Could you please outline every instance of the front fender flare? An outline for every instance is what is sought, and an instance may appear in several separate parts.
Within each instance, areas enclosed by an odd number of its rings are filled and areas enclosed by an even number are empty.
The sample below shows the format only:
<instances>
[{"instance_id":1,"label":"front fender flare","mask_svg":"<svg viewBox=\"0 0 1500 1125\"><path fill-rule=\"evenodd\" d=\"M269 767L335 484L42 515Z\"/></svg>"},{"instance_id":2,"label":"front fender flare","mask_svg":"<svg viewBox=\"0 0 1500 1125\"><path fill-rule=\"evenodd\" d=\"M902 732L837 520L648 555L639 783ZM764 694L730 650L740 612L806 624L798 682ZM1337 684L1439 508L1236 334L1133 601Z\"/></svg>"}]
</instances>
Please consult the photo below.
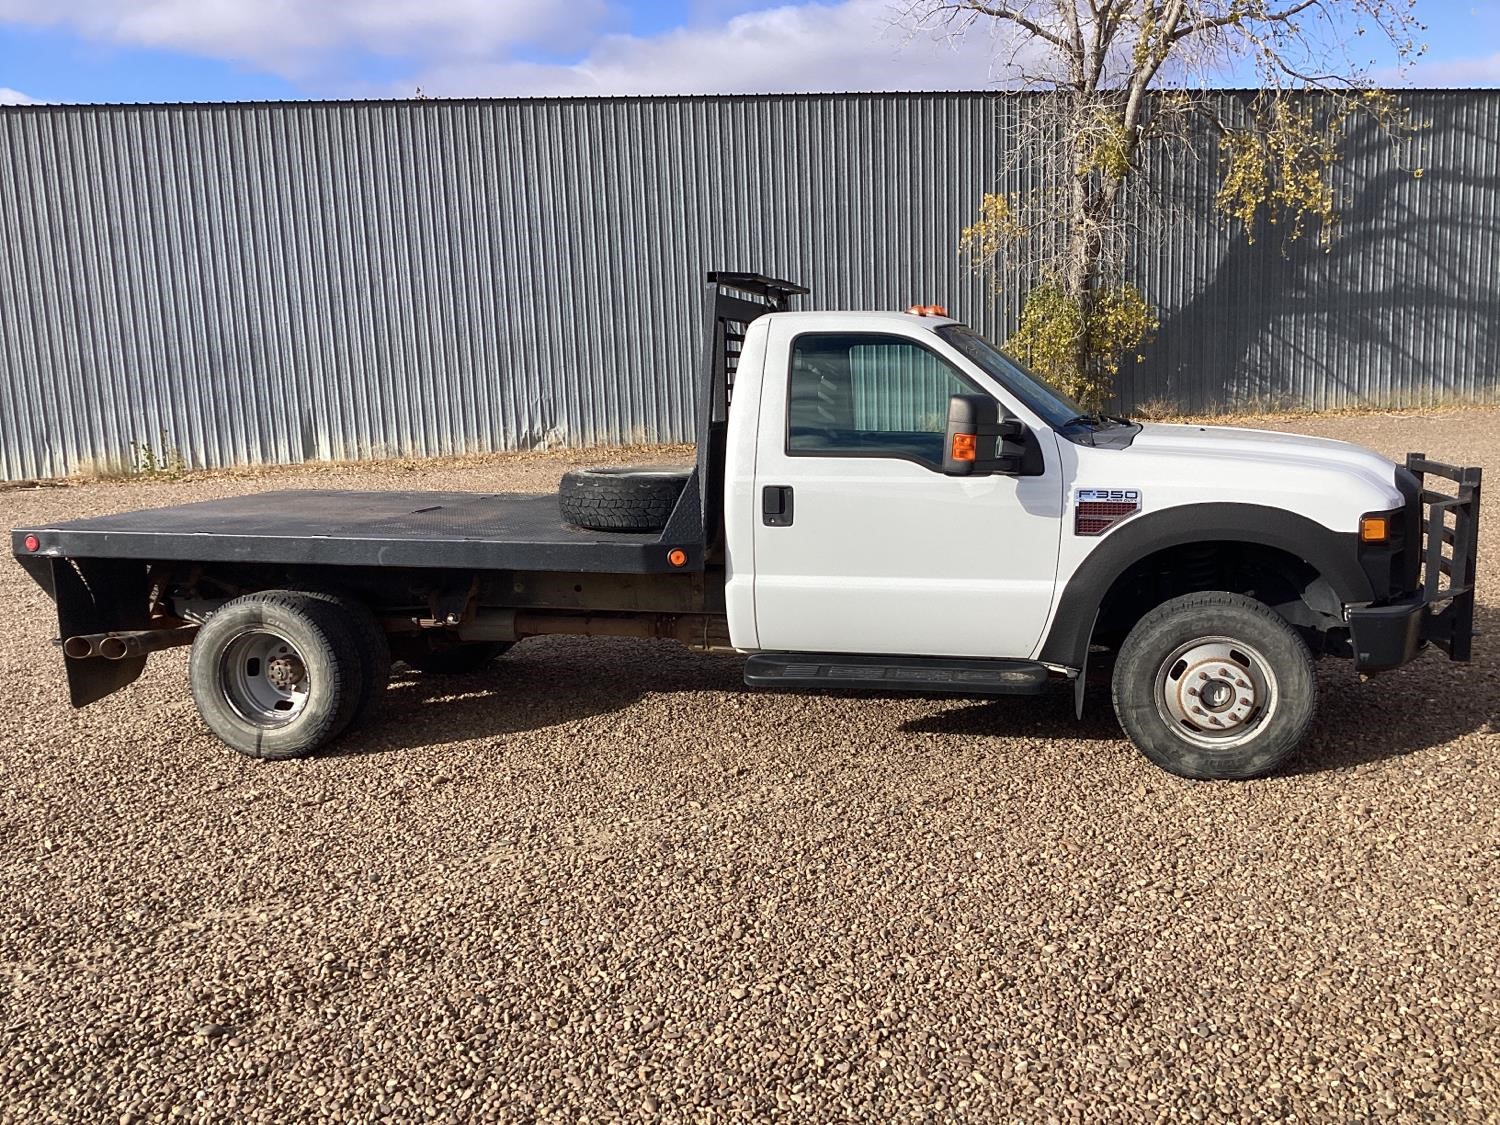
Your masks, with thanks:
<instances>
[{"instance_id":1,"label":"front fender flare","mask_svg":"<svg viewBox=\"0 0 1500 1125\"><path fill-rule=\"evenodd\" d=\"M1211 503L1171 508L1134 517L1117 526L1095 547L1069 579L1061 595L1038 659L1044 663L1080 669L1081 681L1097 615L1110 588L1131 565L1162 550L1186 544L1216 542L1273 547L1303 560L1326 580L1344 604L1372 601L1374 593L1358 559L1358 538L1355 532L1337 532L1296 513L1253 504Z\"/></svg>"}]
</instances>

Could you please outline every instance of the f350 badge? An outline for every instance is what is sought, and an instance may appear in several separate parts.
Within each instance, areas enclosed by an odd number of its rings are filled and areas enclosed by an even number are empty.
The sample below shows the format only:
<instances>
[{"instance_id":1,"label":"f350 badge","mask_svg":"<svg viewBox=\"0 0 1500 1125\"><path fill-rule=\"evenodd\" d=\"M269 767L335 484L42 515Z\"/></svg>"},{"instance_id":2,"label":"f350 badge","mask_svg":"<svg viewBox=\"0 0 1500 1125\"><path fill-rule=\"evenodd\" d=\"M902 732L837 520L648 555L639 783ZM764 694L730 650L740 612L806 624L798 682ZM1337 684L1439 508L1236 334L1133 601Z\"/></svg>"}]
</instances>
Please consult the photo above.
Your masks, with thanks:
<instances>
[{"instance_id":1,"label":"f350 badge","mask_svg":"<svg viewBox=\"0 0 1500 1125\"><path fill-rule=\"evenodd\" d=\"M1140 489L1129 489L1080 488L1075 491L1075 536L1099 536L1115 524L1140 511L1142 506Z\"/></svg>"}]
</instances>

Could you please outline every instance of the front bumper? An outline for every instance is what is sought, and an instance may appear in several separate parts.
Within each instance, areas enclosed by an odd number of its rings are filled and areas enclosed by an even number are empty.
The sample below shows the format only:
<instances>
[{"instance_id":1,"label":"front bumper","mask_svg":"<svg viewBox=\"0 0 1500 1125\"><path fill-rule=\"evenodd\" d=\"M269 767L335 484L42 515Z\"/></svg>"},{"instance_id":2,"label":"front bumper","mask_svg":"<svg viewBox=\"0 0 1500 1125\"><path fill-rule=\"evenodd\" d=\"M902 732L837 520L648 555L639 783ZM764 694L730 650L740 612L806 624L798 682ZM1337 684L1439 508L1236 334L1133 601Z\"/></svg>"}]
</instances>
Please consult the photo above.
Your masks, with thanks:
<instances>
[{"instance_id":1,"label":"front bumper","mask_svg":"<svg viewBox=\"0 0 1500 1125\"><path fill-rule=\"evenodd\" d=\"M1428 460L1423 454L1409 454L1405 466L1419 481L1420 534L1410 549L1420 552L1421 564L1415 592L1389 603L1356 608L1348 611L1356 668L1365 673L1397 668L1416 657L1429 644L1435 644L1457 662L1470 660L1475 602L1475 579L1482 470L1478 468L1452 466ZM1425 487L1426 475L1441 477L1457 485L1453 494Z\"/></svg>"}]
</instances>

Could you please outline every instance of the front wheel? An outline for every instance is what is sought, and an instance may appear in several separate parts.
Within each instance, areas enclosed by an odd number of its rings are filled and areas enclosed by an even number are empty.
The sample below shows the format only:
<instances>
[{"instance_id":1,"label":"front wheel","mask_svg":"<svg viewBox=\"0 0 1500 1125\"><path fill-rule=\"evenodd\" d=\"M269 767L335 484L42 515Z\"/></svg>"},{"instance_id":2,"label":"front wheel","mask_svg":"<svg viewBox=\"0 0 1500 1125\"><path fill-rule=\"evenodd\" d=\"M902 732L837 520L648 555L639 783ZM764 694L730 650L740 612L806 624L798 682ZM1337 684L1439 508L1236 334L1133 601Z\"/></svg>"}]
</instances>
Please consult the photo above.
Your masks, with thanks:
<instances>
[{"instance_id":1,"label":"front wheel","mask_svg":"<svg viewBox=\"0 0 1500 1125\"><path fill-rule=\"evenodd\" d=\"M1252 598L1228 592L1203 592L1176 597L1146 614L1131 631L1118 653L1112 684L1114 705L1122 727L1139 750L1155 764L1179 776L1198 779L1246 779L1274 771L1302 742L1316 709L1316 682L1310 650L1294 629L1273 610Z\"/></svg>"}]
</instances>

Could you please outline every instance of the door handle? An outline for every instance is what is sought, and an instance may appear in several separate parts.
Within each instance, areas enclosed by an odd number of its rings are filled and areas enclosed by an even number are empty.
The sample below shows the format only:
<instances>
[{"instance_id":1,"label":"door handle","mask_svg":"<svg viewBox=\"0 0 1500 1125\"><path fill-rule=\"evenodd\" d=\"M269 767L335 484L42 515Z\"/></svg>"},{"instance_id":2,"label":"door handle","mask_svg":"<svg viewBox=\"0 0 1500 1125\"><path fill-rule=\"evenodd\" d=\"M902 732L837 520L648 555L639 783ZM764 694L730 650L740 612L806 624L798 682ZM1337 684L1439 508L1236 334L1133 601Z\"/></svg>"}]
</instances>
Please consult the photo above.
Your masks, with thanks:
<instances>
[{"instance_id":1,"label":"door handle","mask_svg":"<svg viewBox=\"0 0 1500 1125\"><path fill-rule=\"evenodd\" d=\"M772 527L789 526L793 523L793 488L789 486L768 485L763 487L762 500L762 512L764 524Z\"/></svg>"}]
</instances>

